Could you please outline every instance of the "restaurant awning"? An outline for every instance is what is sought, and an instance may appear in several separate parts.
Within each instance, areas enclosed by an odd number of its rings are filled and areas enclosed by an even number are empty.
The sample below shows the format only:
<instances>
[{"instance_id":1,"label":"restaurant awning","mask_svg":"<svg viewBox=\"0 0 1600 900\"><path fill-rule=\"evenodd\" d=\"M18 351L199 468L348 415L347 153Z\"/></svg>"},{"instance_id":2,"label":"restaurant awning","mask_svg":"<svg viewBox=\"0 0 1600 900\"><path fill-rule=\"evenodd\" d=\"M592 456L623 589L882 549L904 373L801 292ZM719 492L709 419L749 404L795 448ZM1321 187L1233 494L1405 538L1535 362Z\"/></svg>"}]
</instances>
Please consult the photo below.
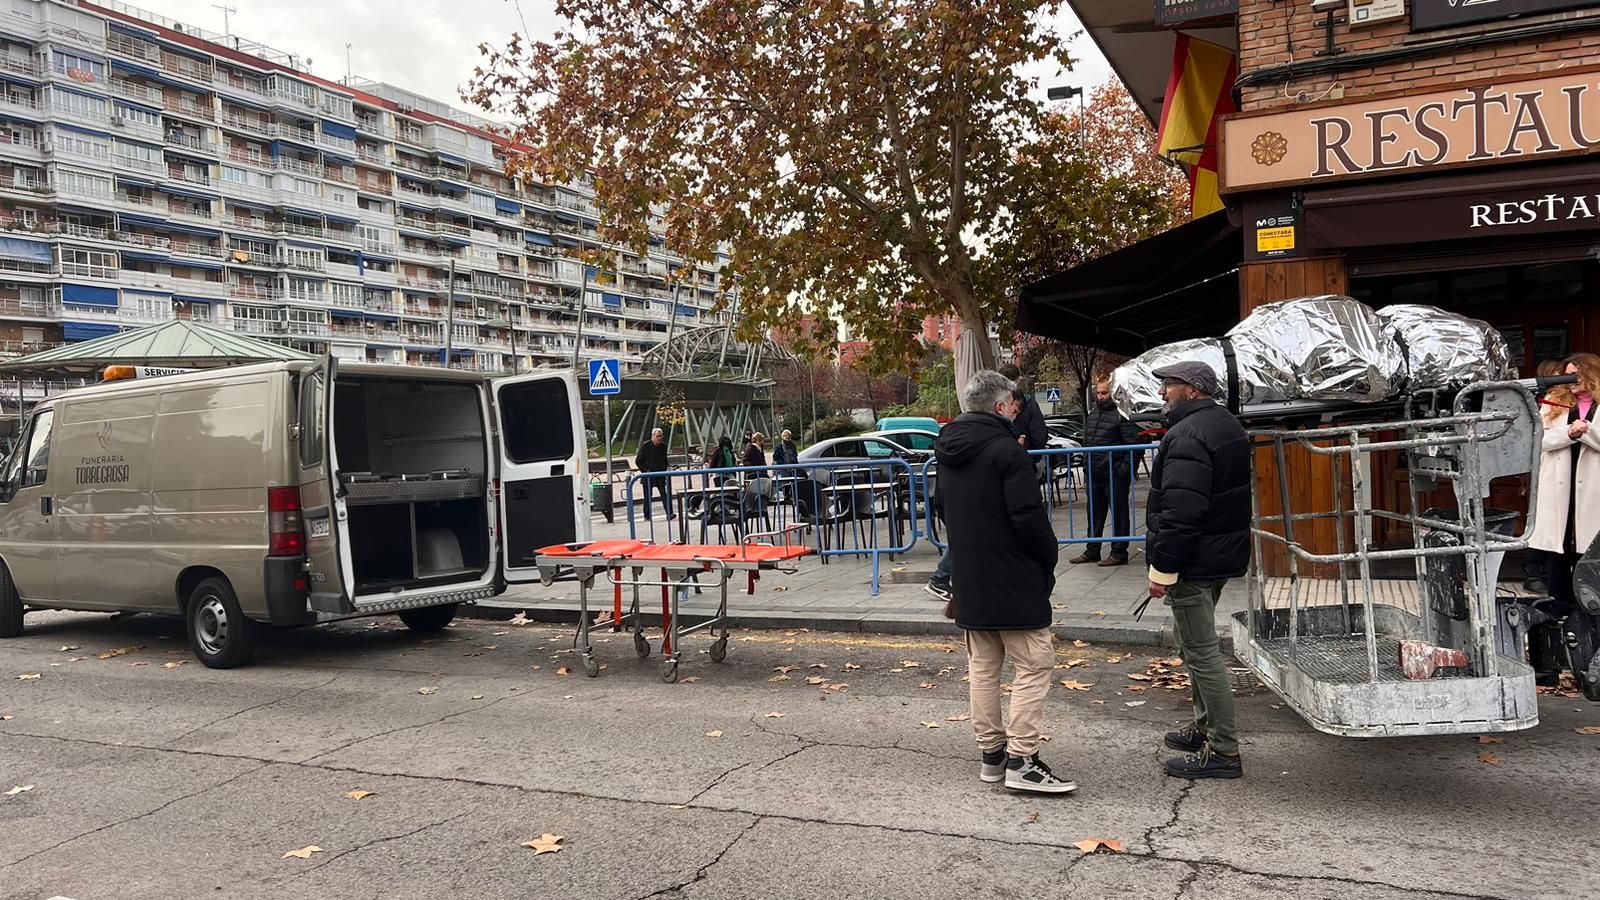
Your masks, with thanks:
<instances>
[{"instance_id":1,"label":"restaurant awning","mask_svg":"<svg viewBox=\"0 0 1600 900\"><path fill-rule=\"evenodd\" d=\"M1028 333L1131 356L1157 345L1187 338L1220 335L1238 322L1240 306L1238 276L1242 255L1240 228L1230 222L1226 211L1218 211L1021 288L1016 328Z\"/></svg>"}]
</instances>

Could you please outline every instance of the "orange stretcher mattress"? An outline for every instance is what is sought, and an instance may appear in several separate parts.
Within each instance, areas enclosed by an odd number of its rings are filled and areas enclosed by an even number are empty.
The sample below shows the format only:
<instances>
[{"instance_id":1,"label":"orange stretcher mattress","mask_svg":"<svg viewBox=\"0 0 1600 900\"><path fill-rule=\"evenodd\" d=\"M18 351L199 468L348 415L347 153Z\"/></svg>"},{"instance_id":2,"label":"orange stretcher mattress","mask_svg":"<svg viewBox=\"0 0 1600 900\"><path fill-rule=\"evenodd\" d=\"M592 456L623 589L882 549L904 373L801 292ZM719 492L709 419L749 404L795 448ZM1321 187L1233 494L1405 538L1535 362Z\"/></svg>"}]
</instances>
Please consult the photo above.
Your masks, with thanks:
<instances>
[{"instance_id":1,"label":"orange stretcher mattress","mask_svg":"<svg viewBox=\"0 0 1600 900\"><path fill-rule=\"evenodd\" d=\"M774 563L800 558L813 552L811 548L803 545L778 546L764 545L714 545L659 544L645 546L642 550L632 553L630 558L635 561L668 562L690 562L700 559L714 559L731 562Z\"/></svg>"},{"instance_id":2,"label":"orange stretcher mattress","mask_svg":"<svg viewBox=\"0 0 1600 900\"><path fill-rule=\"evenodd\" d=\"M608 559L630 556L649 546L641 541L627 539L602 540L547 546L536 551L536 556L559 558L601 558Z\"/></svg>"}]
</instances>

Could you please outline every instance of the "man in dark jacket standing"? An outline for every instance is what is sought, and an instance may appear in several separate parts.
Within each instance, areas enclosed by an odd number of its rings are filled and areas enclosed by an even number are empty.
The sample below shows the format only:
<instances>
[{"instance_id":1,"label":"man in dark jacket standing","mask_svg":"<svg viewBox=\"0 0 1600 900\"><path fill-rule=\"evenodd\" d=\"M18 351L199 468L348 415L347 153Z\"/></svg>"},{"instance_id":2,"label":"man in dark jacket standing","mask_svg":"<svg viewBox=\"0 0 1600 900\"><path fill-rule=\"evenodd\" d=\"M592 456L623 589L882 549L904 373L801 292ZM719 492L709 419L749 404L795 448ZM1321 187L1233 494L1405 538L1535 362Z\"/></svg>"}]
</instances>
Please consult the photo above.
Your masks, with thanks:
<instances>
[{"instance_id":1,"label":"man in dark jacket standing","mask_svg":"<svg viewBox=\"0 0 1600 900\"><path fill-rule=\"evenodd\" d=\"M669 470L668 449L664 442L662 428L655 428L652 432L651 439L640 447L635 459L635 465L641 473L664 472ZM645 516L651 518L651 493L659 493L668 520L675 518L672 510L669 478L664 477L647 477L643 479Z\"/></svg>"},{"instance_id":2,"label":"man in dark jacket standing","mask_svg":"<svg viewBox=\"0 0 1600 900\"><path fill-rule=\"evenodd\" d=\"M1165 736L1165 745L1186 754L1166 762L1169 775L1188 778L1239 778L1242 774L1231 684L1223 662L1215 622L1216 602L1226 581L1245 574L1248 565L1251 483L1249 440L1237 419L1213 399L1218 390L1217 376L1206 363L1187 361L1156 369L1153 374L1161 379L1168 427L1153 464L1148 509L1149 593L1171 607L1175 637L1190 674L1195 723Z\"/></svg>"},{"instance_id":3,"label":"man in dark jacket standing","mask_svg":"<svg viewBox=\"0 0 1600 900\"><path fill-rule=\"evenodd\" d=\"M1089 502L1089 535L1098 539L1103 533L1109 509L1112 513L1114 536L1128 536L1131 528L1129 511L1133 457L1131 451L1086 453ZM1118 411L1107 379L1101 379L1095 384L1096 406L1085 418L1084 447L1126 446L1145 443L1140 436L1138 428ZM1102 566L1126 565L1129 557L1128 541L1112 542L1109 556L1102 560L1100 541L1087 543L1082 554L1069 560L1072 564L1097 563Z\"/></svg>"},{"instance_id":4,"label":"man in dark jacket standing","mask_svg":"<svg viewBox=\"0 0 1600 900\"><path fill-rule=\"evenodd\" d=\"M798 463L798 451L791 430L785 428L781 434L781 440L774 446L772 459L774 465L790 465ZM794 471L782 473L788 477L793 477Z\"/></svg>"},{"instance_id":5,"label":"man in dark jacket standing","mask_svg":"<svg viewBox=\"0 0 1600 900\"><path fill-rule=\"evenodd\" d=\"M938 463L936 506L945 519L954 580L953 617L968 636L970 713L981 754L980 781L1003 782L1011 790L1056 794L1072 792L1077 785L1053 774L1038 756L1044 704L1056 660L1053 646L1051 597L1058 547L1034 474L1033 464L1010 429L1017 408L1012 381L993 371L980 371L964 386L961 405L965 412L942 430L934 448ZM1001 670L1009 657L1014 670L1008 725L1002 722Z\"/></svg>"}]
</instances>

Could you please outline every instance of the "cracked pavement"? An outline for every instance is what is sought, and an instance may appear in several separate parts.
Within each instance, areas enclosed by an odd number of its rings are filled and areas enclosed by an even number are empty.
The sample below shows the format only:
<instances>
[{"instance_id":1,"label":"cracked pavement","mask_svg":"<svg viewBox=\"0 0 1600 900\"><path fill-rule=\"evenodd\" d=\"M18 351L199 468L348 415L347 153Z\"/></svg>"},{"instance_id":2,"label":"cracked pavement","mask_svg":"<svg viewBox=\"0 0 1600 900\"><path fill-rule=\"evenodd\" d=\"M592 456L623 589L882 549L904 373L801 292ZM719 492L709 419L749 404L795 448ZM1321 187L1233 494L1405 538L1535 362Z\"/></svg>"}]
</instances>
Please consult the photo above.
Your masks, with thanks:
<instances>
[{"instance_id":1,"label":"cracked pavement","mask_svg":"<svg viewBox=\"0 0 1600 900\"><path fill-rule=\"evenodd\" d=\"M1161 775L1161 733L1183 722L1188 697L1124 678L1149 664L1150 650L1059 647L1090 663L1056 673L1094 685L1088 692L1053 688L1047 705L1045 759L1081 785L1072 797L1019 796L980 782L966 704L958 639L736 630L727 665L711 664L699 635L686 645L683 685L661 684L656 659L636 660L628 635L597 634L601 677L582 677L566 629L470 621L433 636L415 636L389 618L273 634L253 667L212 672L191 661L175 620L53 613L30 615L25 636L0 645L1 787L34 786L0 801L0 899L585 897L600 900L863 897L1190 898L1567 898L1600 894L1600 875L1587 865L1600 740L1575 729L1600 723L1600 708L1575 698L1541 697L1542 726L1485 748L1472 737L1355 741L1316 734L1265 691L1239 698L1246 779L1193 785ZM1126 853L1083 855L1072 843L1092 836L1122 841ZM519 844L547 832L565 836L563 851L539 856ZM849 686L837 692L804 683L815 674ZM324 848L306 861L282 856L308 844ZM97 655L112 648L139 648L103 661Z\"/></svg>"}]
</instances>

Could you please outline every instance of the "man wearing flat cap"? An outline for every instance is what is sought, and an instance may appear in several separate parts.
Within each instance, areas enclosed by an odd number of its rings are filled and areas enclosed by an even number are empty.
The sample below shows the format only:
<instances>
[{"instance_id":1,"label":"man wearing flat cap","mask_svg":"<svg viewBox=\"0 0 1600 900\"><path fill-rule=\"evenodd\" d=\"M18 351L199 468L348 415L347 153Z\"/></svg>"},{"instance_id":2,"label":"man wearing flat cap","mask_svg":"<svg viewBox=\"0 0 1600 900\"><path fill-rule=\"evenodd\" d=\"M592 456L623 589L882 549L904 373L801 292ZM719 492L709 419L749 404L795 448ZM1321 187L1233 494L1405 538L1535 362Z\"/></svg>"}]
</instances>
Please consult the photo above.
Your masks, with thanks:
<instances>
[{"instance_id":1,"label":"man wearing flat cap","mask_svg":"<svg viewBox=\"0 0 1600 900\"><path fill-rule=\"evenodd\" d=\"M1249 440L1237 419L1213 398L1220 392L1216 374L1205 362L1185 361L1156 369L1153 374L1161 380L1168 428L1153 463L1147 511L1147 546L1149 593L1170 607L1180 653L1190 673L1195 722L1164 737L1165 745L1185 754L1166 762L1167 774L1187 778L1237 778L1242 776L1233 697L1216 630L1215 611L1220 592L1229 579L1244 575L1248 566L1251 476Z\"/></svg>"}]
</instances>

